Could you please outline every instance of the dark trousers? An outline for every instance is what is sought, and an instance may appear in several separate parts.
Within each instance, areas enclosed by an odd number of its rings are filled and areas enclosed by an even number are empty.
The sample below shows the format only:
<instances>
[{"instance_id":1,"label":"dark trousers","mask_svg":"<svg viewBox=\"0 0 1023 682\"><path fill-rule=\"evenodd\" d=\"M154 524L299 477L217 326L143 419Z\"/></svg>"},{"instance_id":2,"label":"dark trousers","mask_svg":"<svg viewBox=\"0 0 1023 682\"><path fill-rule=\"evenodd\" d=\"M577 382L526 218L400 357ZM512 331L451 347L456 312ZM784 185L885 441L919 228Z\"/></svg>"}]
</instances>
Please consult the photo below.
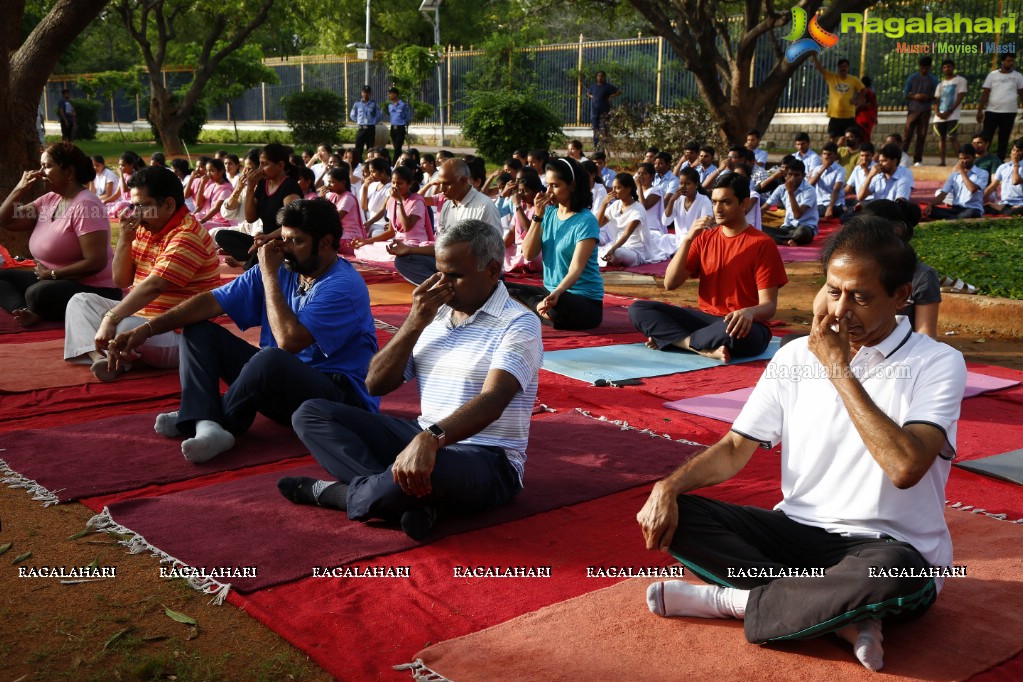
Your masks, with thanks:
<instances>
[{"instance_id":1,"label":"dark trousers","mask_svg":"<svg viewBox=\"0 0 1023 682\"><path fill-rule=\"evenodd\" d=\"M913 158L914 162L918 163L922 162L922 156L928 130L931 109L921 112L910 112L907 116L903 138L903 143L902 148L904 152L908 152L914 133L916 136L916 142L913 153Z\"/></svg>"},{"instance_id":2,"label":"dark trousers","mask_svg":"<svg viewBox=\"0 0 1023 682\"><path fill-rule=\"evenodd\" d=\"M292 421L297 434L319 463L334 477L350 486L347 501L348 518L359 521L377 518L396 522L405 511L428 505L460 515L477 513L506 504L521 490L517 474L501 448L457 443L440 448L430 479L432 492L423 498L409 496L394 482L391 467L400 453L423 429L415 420L370 413L328 400L309 400L297 410Z\"/></svg>"},{"instance_id":3,"label":"dark trousers","mask_svg":"<svg viewBox=\"0 0 1023 682\"><path fill-rule=\"evenodd\" d=\"M691 495L679 496L679 525L670 547L672 554L703 581L750 591L744 623L747 640L752 643L812 638L867 619L897 618L905 620L922 616L938 596L933 578L869 577L870 567L922 569L929 567L925 560L910 544L889 538L850 538L792 521L783 512L735 505ZM823 577L729 577L729 569L825 569Z\"/></svg>"},{"instance_id":4,"label":"dark trousers","mask_svg":"<svg viewBox=\"0 0 1023 682\"><path fill-rule=\"evenodd\" d=\"M562 330L583 330L597 328L602 323L603 305L602 301L566 292L560 295L557 305L547 311L548 318L540 317L541 322ZM543 287L506 283L509 294L514 298L536 312L537 306L551 293Z\"/></svg>"},{"instance_id":5,"label":"dark trousers","mask_svg":"<svg viewBox=\"0 0 1023 682\"><path fill-rule=\"evenodd\" d=\"M936 206L931 209L930 218L936 220L961 220L965 219L978 218L983 216L983 211L978 209L972 209L961 206L944 207L940 206Z\"/></svg>"},{"instance_id":6,"label":"dark trousers","mask_svg":"<svg viewBox=\"0 0 1023 682\"><path fill-rule=\"evenodd\" d=\"M0 307L9 312L25 308L47 320L63 320L68 302L76 293L94 293L113 300L122 300L122 291L118 288L101 288L84 285L75 280L38 280L34 270L22 269L0 269Z\"/></svg>"},{"instance_id":7,"label":"dark trousers","mask_svg":"<svg viewBox=\"0 0 1023 682\"><path fill-rule=\"evenodd\" d=\"M804 226L798 226L784 225L778 228L774 228L766 226L763 227L763 232L774 240L777 245L787 245L790 240L795 242L796 245L805 245L811 243L814 237L814 233L811 229Z\"/></svg>"},{"instance_id":8,"label":"dark trousers","mask_svg":"<svg viewBox=\"0 0 1023 682\"><path fill-rule=\"evenodd\" d=\"M60 120L60 124L62 139L65 141L73 141L74 137L75 127L76 122L74 118L66 118Z\"/></svg>"},{"instance_id":9,"label":"dark trousers","mask_svg":"<svg viewBox=\"0 0 1023 682\"><path fill-rule=\"evenodd\" d=\"M985 111L984 113L983 130L989 134L994 142L996 130L997 132L997 149L996 154L1000 160L1004 160L1008 152L1008 145L1016 116L1016 112L999 113L995 112Z\"/></svg>"},{"instance_id":10,"label":"dark trousers","mask_svg":"<svg viewBox=\"0 0 1023 682\"><path fill-rule=\"evenodd\" d=\"M253 267L258 261L258 254L254 252L250 254L249 251L254 243L254 238L243 232L225 229L217 231L214 236L214 240L220 249L235 260L244 264L245 270Z\"/></svg>"},{"instance_id":11,"label":"dark trousers","mask_svg":"<svg viewBox=\"0 0 1023 682\"><path fill-rule=\"evenodd\" d=\"M399 274L411 283L417 286L437 272L436 263L436 259L431 256L420 254L409 254L407 255L397 256L394 260L395 267Z\"/></svg>"},{"instance_id":12,"label":"dark trousers","mask_svg":"<svg viewBox=\"0 0 1023 682\"><path fill-rule=\"evenodd\" d=\"M289 424L294 413L304 401L315 398L324 398L353 404L361 410L364 406L346 376L325 374L311 367L286 351L278 348L256 348L217 323L201 322L184 327L180 338L179 371L182 390L177 426L182 434L193 435L197 420L210 420L216 422L236 436L248 430L258 412L278 423ZM225 394L220 396L220 380L230 386Z\"/></svg>"},{"instance_id":13,"label":"dark trousers","mask_svg":"<svg viewBox=\"0 0 1023 682\"><path fill-rule=\"evenodd\" d=\"M392 125L390 128L390 136L394 151L392 161L396 164L401 154L407 135L408 129L407 125L398 126Z\"/></svg>"},{"instance_id":14,"label":"dark trousers","mask_svg":"<svg viewBox=\"0 0 1023 682\"><path fill-rule=\"evenodd\" d=\"M734 357L749 357L758 355L766 349L771 339L771 332L765 324L755 322L746 337L737 340L726 333L724 319L695 309L684 308L660 302L640 300L630 305L628 311L630 318L639 331L656 343L659 349L663 349L678 341L688 338L690 347L696 350L712 351L725 345Z\"/></svg>"},{"instance_id":15,"label":"dark trousers","mask_svg":"<svg viewBox=\"0 0 1023 682\"><path fill-rule=\"evenodd\" d=\"M363 155L364 148L373 148L375 141L375 125L359 125L355 140L355 148L360 159Z\"/></svg>"}]
</instances>

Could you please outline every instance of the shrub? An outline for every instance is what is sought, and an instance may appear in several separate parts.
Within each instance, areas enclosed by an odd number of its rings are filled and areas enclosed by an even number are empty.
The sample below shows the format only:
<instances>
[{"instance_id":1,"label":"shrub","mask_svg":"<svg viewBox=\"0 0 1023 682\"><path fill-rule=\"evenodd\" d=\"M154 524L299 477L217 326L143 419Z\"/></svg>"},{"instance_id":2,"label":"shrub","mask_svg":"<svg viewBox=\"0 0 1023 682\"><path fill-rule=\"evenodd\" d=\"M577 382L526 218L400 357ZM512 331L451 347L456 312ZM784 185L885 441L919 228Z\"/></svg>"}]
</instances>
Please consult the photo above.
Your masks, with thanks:
<instances>
[{"instance_id":1,"label":"shrub","mask_svg":"<svg viewBox=\"0 0 1023 682\"><path fill-rule=\"evenodd\" d=\"M238 130L237 138L234 129L204 129L199 138L200 143L213 144L237 144L263 145L273 142L292 146L293 137L291 131L279 130Z\"/></svg>"},{"instance_id":2,"label":"shrub","mask_svg":"<svg viewBox=\"0 0 1023 682\"><path fill-rule=\"evenodd\" d=\"M635 163L642 159L647 147L654 146L670 152L677 158L686 142L694 139L703 144L720 145L717 126L701 100L684 100L675 108L669 109L647 104L623 104L613 109L605 118L606 130L603 141L603 145L616 162Z\"/></svg>"},{"instance_id":3,"label":"shrub","mask_svg":"<svg viewBox=\"0 0 1023 682\"><path fill-rule=\"evenodd\" d=\"M74 107L76 116L76 128L74 134L76 139L89 140L95 139L97 133L98 119L100 107L100 103L94 100L83 99L85 100L72 100L72 106Z\"/></svg>"},{"instance_id":4,"label":"shrub","mask_svg":"<svg viewBox=\"0 0 1023 682\"><path fill-rule=\"evenodd\" d=\"M499 90L477 92L470 96L470 107L462 124L462 134L476 146L479 154L491 163L499 163L512 154L517 148L547 148L560 145L564 138L559 117L544 103L528 92L517 92Z\"/></svg>"},{"instance_id":5,"label":"shrub","mask_svg":"<svg viewBox=\"0 0 1023 682\"><path fill-rule=\"evenodd\" d=\"M336 144L340 141L339 131L340 127L339 122L345 120L344 102L340 96L330 90L312 89L290 94L282 98L287 123L292 130L294 143L315 145L324 142Z\"/></svg>"}]
</instances>

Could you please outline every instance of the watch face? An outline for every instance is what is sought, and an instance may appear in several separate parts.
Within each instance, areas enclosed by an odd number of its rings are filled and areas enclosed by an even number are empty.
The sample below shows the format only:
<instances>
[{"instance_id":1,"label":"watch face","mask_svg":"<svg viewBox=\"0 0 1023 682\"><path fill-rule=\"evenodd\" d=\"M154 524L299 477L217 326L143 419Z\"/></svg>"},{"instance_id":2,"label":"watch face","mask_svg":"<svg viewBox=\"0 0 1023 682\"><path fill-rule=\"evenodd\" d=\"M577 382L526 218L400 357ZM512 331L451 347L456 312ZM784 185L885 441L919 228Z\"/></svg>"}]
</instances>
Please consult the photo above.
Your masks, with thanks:
<instances>
[{"instance_id":1,"label":"watch face","mask_svg":"<svg viewBox=\"0 0 1023 682\"><path fill-rule=\"evenodd\" d=\"M426 428L431 434L438 438L442 438L445 434L444 430L436 424L432 424Z\"/></svg>"}]
</instances>

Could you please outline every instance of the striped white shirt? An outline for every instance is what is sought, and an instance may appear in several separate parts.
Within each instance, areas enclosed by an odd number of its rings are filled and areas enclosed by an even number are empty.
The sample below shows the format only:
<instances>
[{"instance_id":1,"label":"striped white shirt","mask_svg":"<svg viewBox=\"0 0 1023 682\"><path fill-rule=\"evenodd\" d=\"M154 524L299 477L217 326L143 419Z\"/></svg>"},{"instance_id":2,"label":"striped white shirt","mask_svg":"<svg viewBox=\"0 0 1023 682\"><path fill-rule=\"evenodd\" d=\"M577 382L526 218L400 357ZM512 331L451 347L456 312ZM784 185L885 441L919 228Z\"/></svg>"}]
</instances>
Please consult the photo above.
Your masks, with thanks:
<instances>
[{"instance_id":1,"label":"striped white shirt","mask_svg":"<svg viewBox=\"0 0 1023 682\"><path fill-rule=\"evenodd\" d=\"M481 393L488 373L495 369L507 371L518 380L520 388L500 417L478 433L461 441L465 443L503 448L522 482L526 457L529 423L537 391L539 370L543 353L539 317L510 298L503 283L499 282L494 292L480 309L457 326L452 322L452 308L442 306L431 324L425 329L416 343L404 373L405 381L417 378L422 414L417 420L424 427L442 420Z\"/></svg>"}]
</instances>

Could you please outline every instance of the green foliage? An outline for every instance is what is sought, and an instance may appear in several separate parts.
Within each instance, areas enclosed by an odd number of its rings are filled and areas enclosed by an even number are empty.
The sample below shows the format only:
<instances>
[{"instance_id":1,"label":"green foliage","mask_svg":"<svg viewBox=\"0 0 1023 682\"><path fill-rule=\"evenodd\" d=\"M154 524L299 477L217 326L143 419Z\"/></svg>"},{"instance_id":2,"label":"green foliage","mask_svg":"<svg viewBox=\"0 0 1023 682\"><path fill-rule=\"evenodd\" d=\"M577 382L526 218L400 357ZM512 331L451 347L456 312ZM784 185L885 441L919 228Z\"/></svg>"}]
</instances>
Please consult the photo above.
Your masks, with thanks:
<instances>
[{"instance_id":1,"label":"green foliage","mask_svg":"<svg viewBox=\"0 0 1023 682\"><path fill-rule=\"evenodd\" d=\"M487 91L524 89L535 85L536 79L535 71L531 68L526 54L516 49L515 36L510 33L497 32L487 36L481 46L483 54L476 67L465 76L470 91L477 90Z\"/></svg>"},{"instance_id":2,"label":"green foliage","mask_svg":"<svg viewBox=\"0 0 1023 682\"><path fill-rule=\"evenodd\" d=\"M73 100L71 105L75 108L76 122L75 137L78 139L90 140L96 138L100 103L94 100L85 99L87 100Z\"/></svg>"},{"instance_id":3,"label":"green foliage","mask_svg":"<svg viewBox=\"0 0 1023 682\"><path fill-rule=\"evenodd\" d=\"M935 269L940 275L958 278L976 286L982 294L1015 299L1023 299L1023 262L1018 258L1023 249L1023 217L1002 220L958 221L943 221L921 225L917 228L912 243L920 259Z\"/></svg>"},{"instance_id":4,"label":"green foliage","mask_svg":"<svg viewBox=\"0 0 1023 682\"><path fill-rule=\"evenodd\" d=\"M339 121L345 121L344 101L340 96L328 90L313 89L294 93L282 98L286 120L293 133L294 140L299 143L318 144L325 141L336 145L339 141Z\"/></svg>"},{"instance_id":5,"label":"green foliage","mask_svg":"<svg viewBox=\"0 0 1023 682\"><path fill-rule=\"evenodd\" d=\"M413 108L413 121L421 121L432 116L435 107L421 100L423 83L434 75L439 59L438 52L433 49L414 45L409 45L390 51L388 58L388 67L391 74L393 84L399 91L399 95Z\"/></svg>"},{"instance_id":6,"label":"green foliage","mask_svg":"<svg viewBox=\"0 0 1023 682\"><path fill-rule=\"evenodd\" d=\"M205 102L199 100L195 105L180 130L180 137L185 145L192 145L196 144L207 120L208 112ZM144 116L150 123L152 139L161 139L157 128L149 115L150 100L146 100ZM173 94L171 98L172 104L176 104L180 99L179 94Z\"/></svg>"},{"instance_id":7,"label":"green foliage","mask_svg":"<svg viewBox=\"0 0 1023 682\"><path fill-rule=\"evenodd\" d=\"M203 98L215 105L225 104L243 95L246 91L263 83L276 84L280 81L276 71L263 65L263 53L258 44L249 43L230 53L224 58L205 86ZM189 44L193 59L186 63L193 63L198 60L199 45ZM213 49L217 51L223 49L224 45L219 44Z\"/></svg>"},{"instance_id":8,"label":"green foliage","mask_svg":"<svg viewBox=\"0 0 1023 682\"><path fill-rule=\"evenodd\" d=\"M462 134L475 144L480 155L490 162L499 163L518 148L547 148L551 146L560 146L564 138L559 117L542 101L529 91L510 91L499 90L474 93L470 99L470 107L462 125Z\"/></svg>"},{"instance_id":9,"label":"green foliage","mask_svg":"<svg viewBox=\"0 0 1023 682\"><path fill-rule=\"evenodd\" d=\"M718 139L716 124L701 100L684 100L674 109L666 109L652 105L627 103L615 107L605 118L607 132L604 137L604 146L610 155L621 162L635 163L642 159L647 147L652 146L668 150L681 150L687 142L694 139L702 143L714 144Z\"/></svg>"},{"instance_id":10,"label":"green foliage","mask_svg":"<svg viewBox=\"0 0 1023 682\"><path fill-rule=\"evenodd\" d=\"M293 145L293 137L291 131L275 130L238 130L237 142L234 130L220 129L205 130L200 134L199 141L205 144L232 144L263 145L273 142L288 145Z\"/></svg>"}]
</instances>

